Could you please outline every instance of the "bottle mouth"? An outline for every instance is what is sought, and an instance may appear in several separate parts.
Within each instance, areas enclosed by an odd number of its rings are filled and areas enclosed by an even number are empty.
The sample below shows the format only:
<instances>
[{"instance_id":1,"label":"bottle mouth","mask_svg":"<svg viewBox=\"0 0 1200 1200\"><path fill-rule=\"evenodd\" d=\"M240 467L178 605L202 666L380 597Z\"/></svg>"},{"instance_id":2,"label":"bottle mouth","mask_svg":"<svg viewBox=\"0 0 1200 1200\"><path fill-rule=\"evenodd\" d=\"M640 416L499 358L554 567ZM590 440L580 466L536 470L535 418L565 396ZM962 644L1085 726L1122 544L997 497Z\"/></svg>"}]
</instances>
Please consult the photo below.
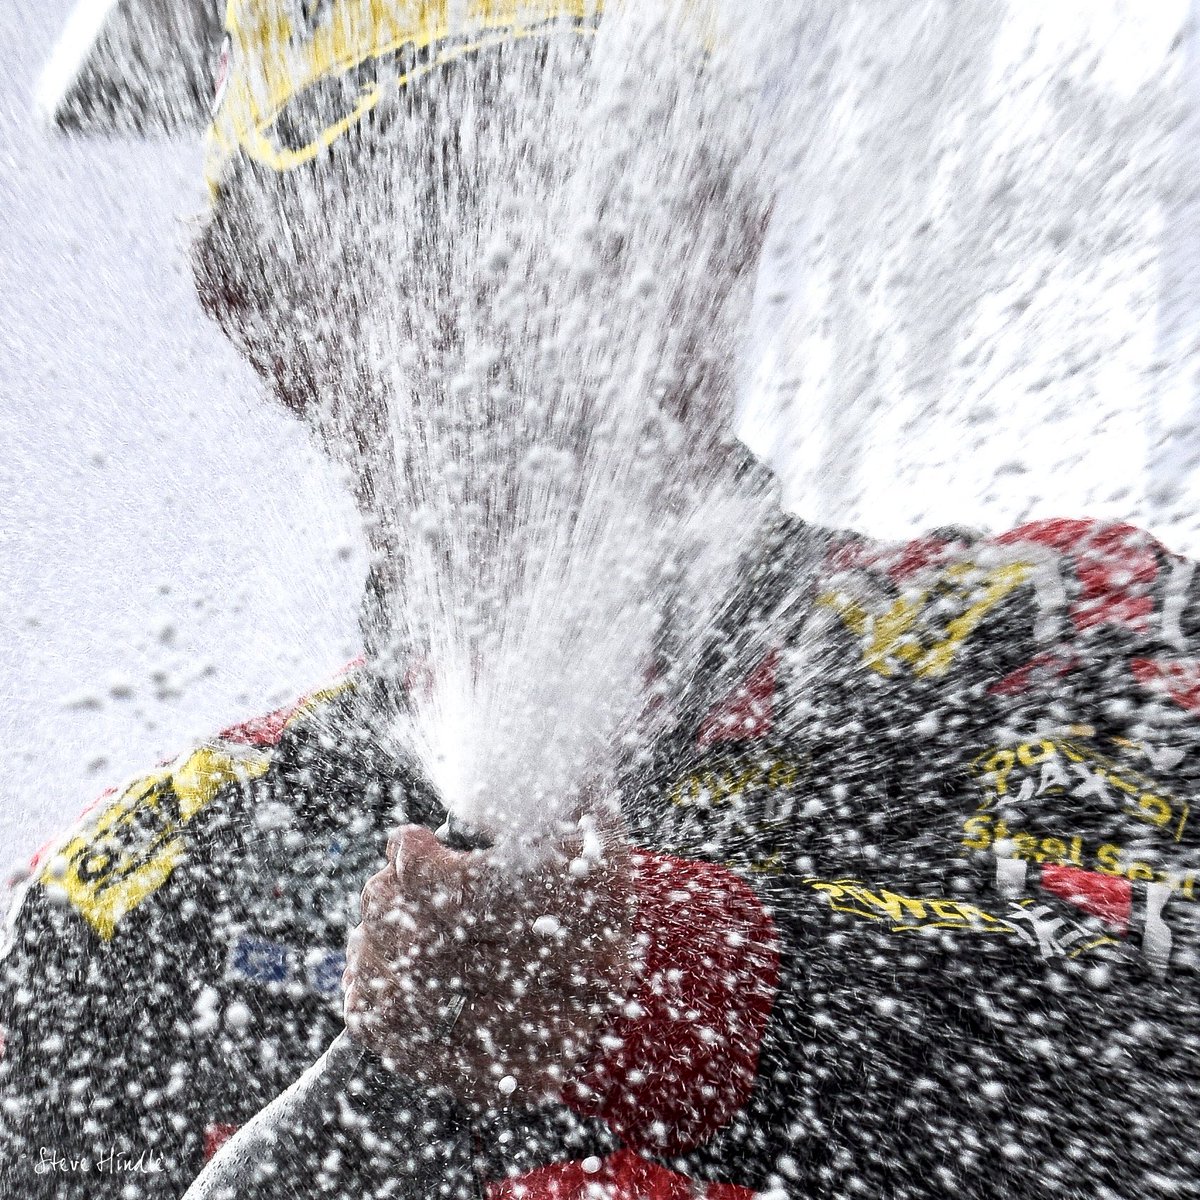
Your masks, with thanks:
<instances>
[{"instance_id":1,"label":"bottle mouth","mask_svg":"<svg viewBox=\"0 0 1200 1200\"><path fill-rule=\"evenodd\" d=\"M465 852L490 849L495 842L489 835L452 814L448 814L446 820L435 832L435 836L450 849Z\"/></svg>"}]
</instances>

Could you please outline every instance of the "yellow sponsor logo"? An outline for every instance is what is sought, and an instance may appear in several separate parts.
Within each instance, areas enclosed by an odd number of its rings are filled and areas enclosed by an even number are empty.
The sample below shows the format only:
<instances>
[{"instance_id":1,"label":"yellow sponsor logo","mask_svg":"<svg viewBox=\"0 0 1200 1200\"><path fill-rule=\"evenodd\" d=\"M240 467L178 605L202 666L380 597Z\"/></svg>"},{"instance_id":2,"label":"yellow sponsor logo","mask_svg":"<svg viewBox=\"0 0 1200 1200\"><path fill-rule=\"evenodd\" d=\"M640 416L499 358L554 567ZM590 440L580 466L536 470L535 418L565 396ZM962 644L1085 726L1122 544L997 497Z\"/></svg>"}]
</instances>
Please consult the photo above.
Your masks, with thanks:
<instances>
[{"instance_id":1,"label":"yellow sponsor logo","mask_svg":"<svg viewBox=\"0 0 1200 1200\"><path fill-rule=\"evenodd\" d=\"M947 898L917 898L899 894L885 888L874 889L856 880L844 879L829 881L805 879L806 884L827 897L831 909L870 920L888 922L892 932L904 932L931 928L1006 934L1013 932L1009 923L972 904Z\"/></svg>"},{"instance_id":2,"label":"yellow sponsor logo","mask_svg":"<svg viewBox=\"0 0 1200 1200\"><path fill-rule=\"evenodd\" d=\"M137 779L50 860L38 878L45 887L63 889L68 900L101 938L111 940L121 919L165 883L185 853L184 826L215 797L221 786L262 776L270 764L269 754L239 748L236 753L210 747L197 750L176 764Z\"/></svg>"},{"instance_id":3,"label":"yellow sponsor logo","mask_svg":"<svg viewBox=\"0 0 1200 1200\"><path fill-rule=\"evenodd\" d=\"M965 849L976 851L995 849L1005 857L1038 864L1069 866L1135 882L1152 882L1165 884L1187 901L1196 901L1196 885L1200 870L1156 866L1137 857L1135 852L1117 843L1095 841L1084 837L1035 834L1010 826L1007 822L982 813L963 821L961 843Z\"/></svg>"},{"instance_id":4,"label":"yellow sponsor logo","mask_svg":"<svg viewBox=\"0 0 1200 1200\"><path fill-rule=\"evenodd\" d=\"M985 789L980 811L988 811L999 798L1013 807L1048 796L1069 796L1094 802L1101 807L1122 807L1139 821L1151 825L1178 843L1183 837L1190 815L1190 805L1142 772L1117 763L1080 740L1068 738L1041 738L1012 746L991 748L970 762L971 770Z\"/></svg>"},{"instance_id":5,"label":"yellow sponsor logo","mask_svg":"<svg viewBox=\"0 0 1200 1200\"><path fill-rule=\"evenodd\" d=\"M1044 958L1065 957L1072 958L1104 946L1119 944L1118 939L1079 927L1072 927L1048 908L1027 900L1009 905L1007 917L1000 917L970 903L945 897L913 897L876 887L854 879L825 880L810 878L803 882L826 897L831 910L885 925L891 933L901 934L937 930L1008 937L1036 948Z\"/></svg>"},{"instance_id":6,"label":"yellow sponsor logo","mask_svg":"<svg viewBox=\"0 0 1200 1200\"><path fill-rule=\"evenodd\" d=\"M863 641L863 665L885 676L893 676L905 665L918 677L939 677L949 669L959 649L993 608L1030 577L1035 567L1028 563L1010 563L986 570L971 562L957 563L939 573L932 585L897 598L887 607L876 607L848 593L830 590L820 594L817 602L836 611L846 626Z\"/></svg>"},{"instance_id":7,"label":"yellow sponsor logo","mask_svg":"<svg viewBox=\"0 0 1200 1200\"><path fill-rule=\"evenodd\" d=\"M669 798L672 805L686 807L716 807L730 802L762 787L770 791L780 791L792 788L800 777L803 768L797 763L787 758L772 761L749 763L720 764L691 772L679 778L670 790Z\"/></svg>"},{"instance_id":8,"label":"yellow sponsor logo","mask_svg":"<svg viewBox=\"0 0 1200 1200\"><path fill-rule=\"evenodd\" d=\"M739 873L763 876L781 875L786 869L785 854L794 841L798 800L796 786L809 769L808 763L783 757L757 760L718 756L675 780L666 794L672 808L667 810L658 830L662 852L715 861Z\"/></svg>"}]
</instances>

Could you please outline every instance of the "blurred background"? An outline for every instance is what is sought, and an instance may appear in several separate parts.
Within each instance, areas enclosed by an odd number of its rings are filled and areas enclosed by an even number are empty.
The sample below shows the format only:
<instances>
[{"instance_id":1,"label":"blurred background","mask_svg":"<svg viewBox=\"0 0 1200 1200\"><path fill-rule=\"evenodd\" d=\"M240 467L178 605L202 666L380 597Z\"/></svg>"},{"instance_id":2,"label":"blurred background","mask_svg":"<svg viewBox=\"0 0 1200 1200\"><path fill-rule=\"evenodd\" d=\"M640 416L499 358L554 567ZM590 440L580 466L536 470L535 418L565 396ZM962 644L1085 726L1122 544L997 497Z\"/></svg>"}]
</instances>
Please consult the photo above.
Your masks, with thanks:
<instances>
[{"instance_id":1,"label":"blurred background","mask_svg":"<svg viewBox=\"0 0 1200 1200\"><path fill-rule=\"evenodd\" d=\"M1141 523L1177 553L1200 554L1195 297L1200 236L1198 132L1190 109L1200 78L1189 0L989 3L828 6L817 53L798 45L793 76L763 81L764 90L802 88L813 101L813 129L779 199L742 376L742 436L778 470L789 507L812 520L898 539L950 522L996 531L1039 516L1099 516ZM197 308L185 260L192 218L203 208L199 137L73 137L50 133L34 114L39 76L74 5L67 0L10 0L0 11L0 593L5 615L0 660L0 870L13 870L97 794L228 724L265 711L325 681L357 652L356 612L366 561L352 506L340 484L298 424L264 400L258 383Z\"/></svg>"}]
</instances>

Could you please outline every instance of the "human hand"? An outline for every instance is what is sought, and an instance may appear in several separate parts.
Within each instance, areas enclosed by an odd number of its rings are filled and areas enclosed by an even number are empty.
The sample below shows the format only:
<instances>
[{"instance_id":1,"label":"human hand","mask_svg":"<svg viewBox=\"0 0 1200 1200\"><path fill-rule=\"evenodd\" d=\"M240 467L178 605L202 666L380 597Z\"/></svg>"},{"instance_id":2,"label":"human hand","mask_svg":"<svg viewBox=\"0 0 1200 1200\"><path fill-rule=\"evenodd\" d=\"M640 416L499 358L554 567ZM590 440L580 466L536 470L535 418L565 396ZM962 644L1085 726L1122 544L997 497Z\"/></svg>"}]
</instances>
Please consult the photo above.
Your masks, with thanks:
<instances>
[{"instance_id":1,"label":"human hand","mask_svg":"<svg viewBox=\"0 0 1200 1200\"><path fill-rule=\"evenodd\" d=\"M384 1057L393 1071L426 1086L446 1088L459 1099L483 1105L529 1104L560 1095L565 1082L590 1052L600 1026L626 993L632 974L632 869L628 844L619 816L584 817L569 831L538 846L526 867L501 866L495 851L458 852L445 846L424 826L404 826L388 841L388 864L368 880L362 895L362 923L351 934L347 955L345 1013L351 1035Z\"/></svg>"}]
</instances>

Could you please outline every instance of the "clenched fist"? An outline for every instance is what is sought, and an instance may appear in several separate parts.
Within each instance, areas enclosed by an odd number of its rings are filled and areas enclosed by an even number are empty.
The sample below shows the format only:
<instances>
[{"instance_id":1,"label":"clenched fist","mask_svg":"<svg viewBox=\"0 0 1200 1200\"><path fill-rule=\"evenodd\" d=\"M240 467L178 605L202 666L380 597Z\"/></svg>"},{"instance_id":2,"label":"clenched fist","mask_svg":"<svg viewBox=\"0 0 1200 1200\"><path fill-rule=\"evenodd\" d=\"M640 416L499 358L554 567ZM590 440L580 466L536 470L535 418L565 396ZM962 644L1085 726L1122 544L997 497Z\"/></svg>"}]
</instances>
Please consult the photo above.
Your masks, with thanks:
<instances>
[{"instance_id":1,"label":"clenched fist","mask_svg":"<svg viewBox=\"0 0 1200 1200\"><path fill-rule=\"evenodd\" d=\"M632 876L629 849L618 818L583 818L568 833L534 847L521 868L500 864L494 851L455 852L422 826L404 826L389 840L387 865L369 879L362 894L360 926L351 934L347 955L345 1009L347 1027L354 1038L379 1053L394 1071L425 1086L446 1088L460 1100L486 1106L534 1103L559 1096L572 1071L592 1052L599 1028L623 999L631 978Z\"/></svg>"}]
</instances>

